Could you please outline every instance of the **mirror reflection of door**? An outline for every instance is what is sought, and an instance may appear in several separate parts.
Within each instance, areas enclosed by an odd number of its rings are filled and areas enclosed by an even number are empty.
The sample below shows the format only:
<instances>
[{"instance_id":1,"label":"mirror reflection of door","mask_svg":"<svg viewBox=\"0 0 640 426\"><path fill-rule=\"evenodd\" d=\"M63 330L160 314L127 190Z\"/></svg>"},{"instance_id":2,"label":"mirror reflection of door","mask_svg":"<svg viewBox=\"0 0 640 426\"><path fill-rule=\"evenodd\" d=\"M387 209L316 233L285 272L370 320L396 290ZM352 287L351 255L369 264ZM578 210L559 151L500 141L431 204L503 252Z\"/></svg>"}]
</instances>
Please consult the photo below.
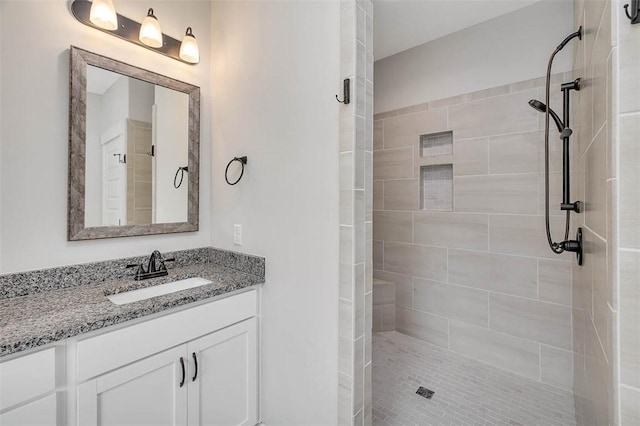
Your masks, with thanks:
<instances>
[{"instance_id":1,"label":"mirror reflection of door","mask_svg":"<svg viewBox=\"0 0 640 426\"><path fill-rule=\"evenodd\" d=\"M188 165L188 142L189 98L187 94L89 65L87 71L86 169L85 188L85 226L143 225L155 223L187 222L188 190L188 177L179 188L174 188L174 176L177 169Z\"/></svg>"},{"instance_id":2,"label":"mirror reflection of door","mask_svg":"<svg viewBox=\"0 0 640 426\"><path fill-rule=\"evenodd\" d=\"M102 158L102 223L103 226L110 226L127 224L127 188L126 159L125 154L127 145L125 128L122 124L118 124L106 131L102 133L100 137Z\"/></svg>"}]
</instances>

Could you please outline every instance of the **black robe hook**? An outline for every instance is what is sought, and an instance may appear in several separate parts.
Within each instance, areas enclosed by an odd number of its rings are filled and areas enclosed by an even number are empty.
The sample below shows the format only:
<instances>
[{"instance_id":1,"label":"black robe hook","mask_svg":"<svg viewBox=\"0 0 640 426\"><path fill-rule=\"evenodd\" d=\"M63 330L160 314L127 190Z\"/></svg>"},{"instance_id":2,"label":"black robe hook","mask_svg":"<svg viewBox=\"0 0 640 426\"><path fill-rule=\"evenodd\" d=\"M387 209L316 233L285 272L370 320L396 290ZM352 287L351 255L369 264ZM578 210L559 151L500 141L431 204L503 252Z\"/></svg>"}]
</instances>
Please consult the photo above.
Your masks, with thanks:
<instances>
[{"instance_id":1,"label":"black robe hook","mask_svg":"<svg viewBox=\"0 0 640 426\"><path fill-rule=\"evenodd\" d=\"M640 23L640 0L631 0L630 6L629 4L625 4L624 7L625 12L626 16L630 19L631 23L631 24L635 24ZM630 15L629 10L630 7L633 15Z\"/></svg>"},{"instance_id":2,"label":"black robe hook","mask_svg":"<svg viewBox=\"0 0 640 426\"><path fill-rule=\"evenodd\" d=\"M338 97L338 95L335 95L336 100L341 103L345 104L345 105L350 103L350 79L346 78L348 79L344 79L343 83L344 85L343 92L344 100L341 101Z\"/></svg>"}]
</instances>

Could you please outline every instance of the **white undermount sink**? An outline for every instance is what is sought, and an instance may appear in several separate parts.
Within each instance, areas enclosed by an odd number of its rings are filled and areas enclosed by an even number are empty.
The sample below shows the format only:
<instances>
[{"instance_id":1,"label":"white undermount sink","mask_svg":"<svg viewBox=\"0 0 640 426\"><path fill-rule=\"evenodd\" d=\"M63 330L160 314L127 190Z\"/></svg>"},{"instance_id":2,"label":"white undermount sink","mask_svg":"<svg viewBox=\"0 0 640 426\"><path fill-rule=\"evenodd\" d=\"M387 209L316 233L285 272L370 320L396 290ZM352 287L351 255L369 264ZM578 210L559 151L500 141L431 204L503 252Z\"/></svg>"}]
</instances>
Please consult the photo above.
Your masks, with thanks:
<instances>
[{"instance_id":1,"label":"white undermount sink","mask_svg":"<svg viewBox=\"0 0 640 426\"><path fill-rule=\"evenodd\" d=\"M164 284L156 285L144 288L116 294L111 295L106 297L116 305L122 305L159 296L170 294L176 292L193 288L213 283L212 281L199 277L194 277Z\"/></svg>"}]
</instances>

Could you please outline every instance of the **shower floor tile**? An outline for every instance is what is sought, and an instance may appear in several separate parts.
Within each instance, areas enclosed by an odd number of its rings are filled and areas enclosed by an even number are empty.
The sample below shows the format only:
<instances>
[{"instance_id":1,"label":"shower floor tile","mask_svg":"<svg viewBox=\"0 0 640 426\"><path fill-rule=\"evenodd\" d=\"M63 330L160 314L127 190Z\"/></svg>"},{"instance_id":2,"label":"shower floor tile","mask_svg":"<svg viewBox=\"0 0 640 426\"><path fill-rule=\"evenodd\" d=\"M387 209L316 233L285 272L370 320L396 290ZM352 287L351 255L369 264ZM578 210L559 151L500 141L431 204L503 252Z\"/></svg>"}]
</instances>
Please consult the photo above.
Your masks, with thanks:
<instances>
[{"instance_id":1,"label":"shower floor tile","mask_svg":"<svg viewBox=\"0 0 640 426\"><path fill-rule=\"evenodd\" d=\"M373 422L374 426L393 425L452 425L500 425L519 426L576 425L572 393L513 374L397 332L381 332L373 334ZM435 392L430 400L415 393L420 386Z\"/></svg>"}]
</instances>

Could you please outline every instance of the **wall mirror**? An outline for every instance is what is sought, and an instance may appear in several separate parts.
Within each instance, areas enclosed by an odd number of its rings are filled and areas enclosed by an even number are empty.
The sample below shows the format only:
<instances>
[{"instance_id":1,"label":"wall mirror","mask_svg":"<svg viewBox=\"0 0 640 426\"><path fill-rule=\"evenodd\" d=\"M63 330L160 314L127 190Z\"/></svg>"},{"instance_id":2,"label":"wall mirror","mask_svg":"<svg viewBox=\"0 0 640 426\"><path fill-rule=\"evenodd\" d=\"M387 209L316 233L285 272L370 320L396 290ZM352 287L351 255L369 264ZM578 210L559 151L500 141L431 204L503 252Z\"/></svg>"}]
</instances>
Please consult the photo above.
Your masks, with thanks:
<instances>
[{"instance_id":1,"label":"wall mirror","mask_svg":"<svg viewBox=\"0 0 640 426\"><path fill-rule=\"evenodd\" d=\"M68 240L81 240L194 231L198 230L200 91L198 87L71 46L70 56L70 107Z\"/></svg>"}]
</instances>

